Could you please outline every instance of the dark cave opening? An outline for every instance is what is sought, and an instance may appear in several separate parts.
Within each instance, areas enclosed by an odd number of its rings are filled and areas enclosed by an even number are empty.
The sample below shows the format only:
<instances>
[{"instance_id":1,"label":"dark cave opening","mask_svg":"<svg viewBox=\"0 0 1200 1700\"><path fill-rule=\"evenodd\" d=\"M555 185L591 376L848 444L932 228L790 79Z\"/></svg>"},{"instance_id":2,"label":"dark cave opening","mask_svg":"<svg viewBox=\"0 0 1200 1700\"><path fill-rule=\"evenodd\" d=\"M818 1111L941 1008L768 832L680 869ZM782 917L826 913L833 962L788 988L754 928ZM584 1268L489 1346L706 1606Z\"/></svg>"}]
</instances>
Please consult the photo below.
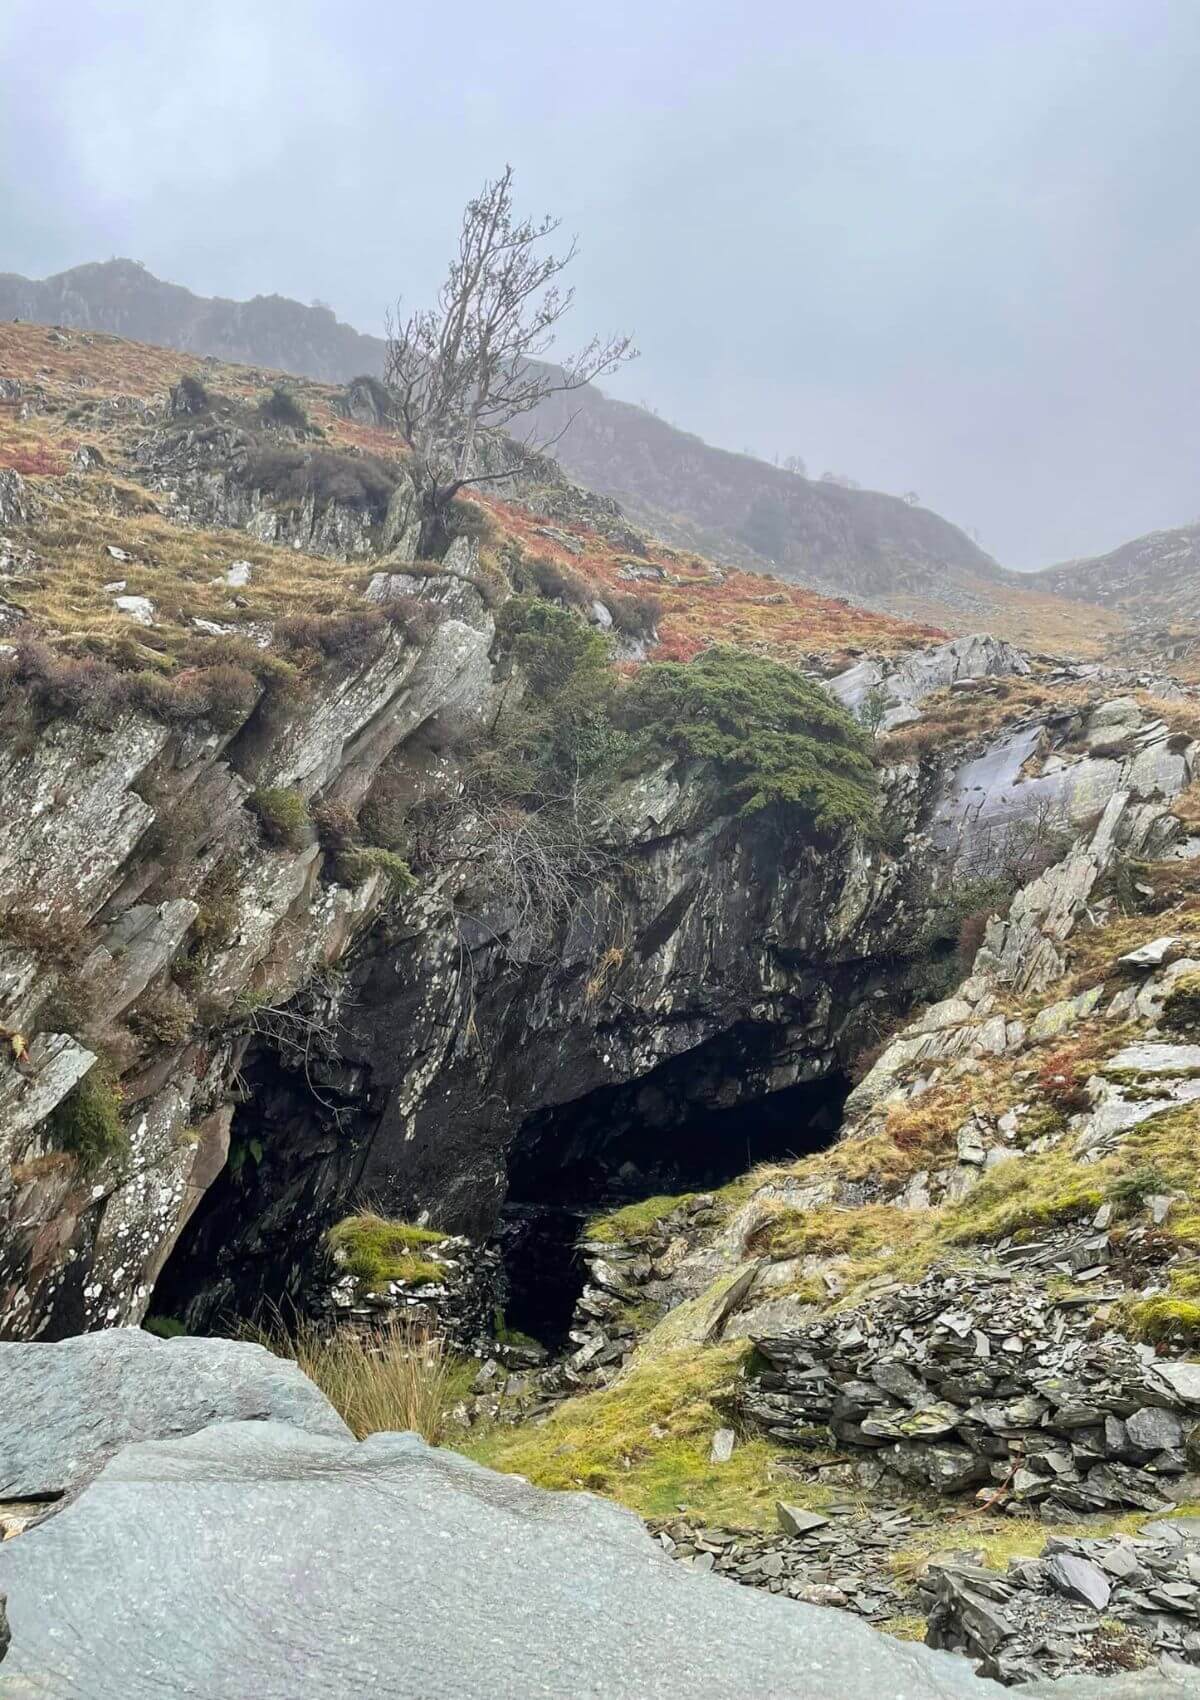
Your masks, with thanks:
<instances>
[{"instance_id":1,"label":"dark cave opening","mask_svg":"<svg viewBox=\"0 0 1200 1700\"><path fill-rule=\"evenodd\" d=\"M794 1060L781 1046L782 1030L769 1024L743 1023L623 1084L604 1087L525 1117L507 1153L508 1189L495 1229L507 1283L505 1322L557 1353L566 1348L573 1311L585 1283L586 1267L577 1247L589 1217L650 1196L714 1190L760 1163L803 1156L826 1147L837 1134L850 1081L840 1069L796 1084ZM152 1312L181 1319L193 1330L224 1332L263 1312L288 1317L306 1309L314 1254L324 1228L354 1204L354 1142L351 1119L340 1127L322 1105L334 1088L324 1083L319 1104L300 1070L282 1067L273 1050L254 1048L242 1066L247 1095L234 1117L229 1161L210 1186L156 1282Z\"/></svg>"},{"instance_id":2,"label":"dark cave opening","mask_svg":"<svg viewBox=\"0 0 1200 1700\"><path fill-rule=\"evenodd\" d=\"M663 1064L633 1083L601 1088L573 1102L537 1112L524 1121L508 1157L509 1190L496 1235L504 1254L509 1290L505 1321L555 1351L565 1347L572 1313L585 1283L586 1269L576 1246L589 1216L656 1195L708 1191L726 1184L760 1163L799 1157L827 1147L837 1132L851 1081L840 1071L766 1092L754 1060L771 1036L747 1027Z\"/></svg>"}]
</instances>

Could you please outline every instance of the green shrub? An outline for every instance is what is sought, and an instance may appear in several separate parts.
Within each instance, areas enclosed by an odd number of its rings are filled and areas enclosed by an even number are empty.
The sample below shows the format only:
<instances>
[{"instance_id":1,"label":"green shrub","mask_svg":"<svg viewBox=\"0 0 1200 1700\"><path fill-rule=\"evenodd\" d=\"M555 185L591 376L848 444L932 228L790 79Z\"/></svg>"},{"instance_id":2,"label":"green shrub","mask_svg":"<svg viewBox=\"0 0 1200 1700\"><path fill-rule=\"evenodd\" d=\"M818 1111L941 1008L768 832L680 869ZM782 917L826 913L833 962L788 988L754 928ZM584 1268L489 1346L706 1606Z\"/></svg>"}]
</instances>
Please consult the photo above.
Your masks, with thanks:
<instances>
[{"instance_id":1,"label":"green shrub","mask_svg":"<svg viewBox=\"0 0 1200 1700\"><path fill-rule=\"evenodd\" d=\"M535 695L545 698L583 680L594 684L597 696L606 696L611 689L609 665L611 649L608 639L571 612L533 596L511 597L500 611L495 625L499 651L513 655Z\"/></svg>"},{"instance_id":2,"label":"green shrub","mask_svg":"<svg viewBox=\"0 0 1200 1700\"><path fill-rule=\"evenodd\" d=\"M289 787L267 787L255 789L248 799L249 805L258 818L264 834L270 843L293 850L304 848L310 823L306 801L299 790Z\"/></svg>"},{"instance_id":3,"label":"green shrub","mask_svg":"<svg viewBox=\"0 0 1200 1700\"><path fill-rule=\"evenodd\" d=\"M270 395L259 404L259 413L264 423L277 427L303 432L308 430L310 422L306 411L293 393L281 385L274 385Z\"/></svg>"},{"instance_id":4,"label":"green shrub","mask_svg":"<svg viewBox=\"0 0 1200 1700\"><path fill-rule=\"evenodd\" d=\"M396 852L377 846L346 849L336 855L335 872L340 883L351 886L361 883L374 871L382 874L393 895L401 895L413 889L417 883L406 860Z\"/></svg>"},{"instance_id":5,"label":"green shrub","mask_svg":"<svg viewBox=\"0 0 1200 1700\"><path fill-rule=\"evenodd\" d=\"M83 1168L88 1170L111 1158L125 1154L128 1149L128 1135L122 1123L120 1112L121 1100L118 1091L99 1064L94 1064L89 1071L56 1106L46 1121L47 1134L55 1146L76 1156Z\"/></svg>"},{"instance_id":6,"label":"green shrub","mask_svg":"<svg viewBox=\"0 0 1200 1700\"><path fill-rule=\"evenodd\" d=\"M753 653L722 647L708 650L689 663L660 663L644 666L623 700L625 722L678 754L713 762L744 815L775 805L797 810L825 831L875 827L875 773L868 734L817 685L786 666Z\"/></svg>"},{"instance_id":7,"label":"green shrub","mask_svg":"<svg viewBox=\"0 0 1200 1700\"><path fill-rule=\"evenodd\" d=\"M1147 1199L1156 1195L1168 1194L1173 1190L1170 1181L1154 1164L1141 1164L1133 1170L1119 1176L1111 1182L1105 1191L1105 1199L1115 1206L1119 1214L1131 1214L1143 1207Z\"/></svg>"}]
</instances>

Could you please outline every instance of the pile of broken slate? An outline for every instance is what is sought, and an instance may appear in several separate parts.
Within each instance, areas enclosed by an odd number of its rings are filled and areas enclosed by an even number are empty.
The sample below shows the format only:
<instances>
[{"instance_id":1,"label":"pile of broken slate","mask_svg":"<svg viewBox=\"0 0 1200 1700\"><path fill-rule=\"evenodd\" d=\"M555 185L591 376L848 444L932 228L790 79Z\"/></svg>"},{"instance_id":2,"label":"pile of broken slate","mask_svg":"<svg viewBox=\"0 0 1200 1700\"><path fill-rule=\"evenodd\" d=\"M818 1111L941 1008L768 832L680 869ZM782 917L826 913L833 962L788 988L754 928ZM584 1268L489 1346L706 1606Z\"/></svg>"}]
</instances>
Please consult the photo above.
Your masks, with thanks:
<instances>
[{"instance_id":1,"label":"pile of broken slate","mask_svg":"<svg viewBox=\"0 0 1200 1700\"><path fill-rule=\"evenodd\" d=\"M914 1611L912 1588L893 1571L890 1560L903 1543L938 1524L936 1514L914 1507L888 1506L866 1507L833 1502L819 1512L781 1502L777 1508L780 1533L758 1534L690 1525L685 1518L674 1518L656 1526L656 1538L670 1556L694 1570L710 1571L787 1598L847 1610L877 1625Z\"/></svg>"},{"instance_id":2,"label":"pile of broken slate","mask_svg":"<svg viewBox=\"0 0 1200 1700\"><path fill-rule=\"evenodd\" d=\"M928 1613L927 1644L964 1653L980 1662L980 1674L1011 1684L1092 1669L1134 1668L1153 1661L1164 1672L1176 1665L1200 1665L1200 1519L1184 1517L1145 1524L1137 1536L1116 1535L1100 1539L1050 1538L1039 1558L1013 1559L1005 1575L972 1563L952 1561L931 1565L919 1586L918 1600Z\"/></svg>"},{"instance_id":3,"label":"pile of broken slate","mask_svg":"<svg viewBox=\"0 0 1200 1700\"><path fill-rule=\"evenodd\" d=\"M975 1488L980 1502L1029 1505L1050 1522L1128 1508L1159 1512L1195 1493L1190 1438L1200 1423L1200 1364L1158 1359L1151 1349L1110 1332L1090 1338L1089 1310L1058 1301L1042 1286L1009 1271L940 1273L794 1331L754 1340L771 1367L747 1383L744 1413L774 1437L797 1444L828 1428L838 1446L872 1456L875 1480L885 1473L916 1489L953 1493Z\"/></svg>"}]
</instances>

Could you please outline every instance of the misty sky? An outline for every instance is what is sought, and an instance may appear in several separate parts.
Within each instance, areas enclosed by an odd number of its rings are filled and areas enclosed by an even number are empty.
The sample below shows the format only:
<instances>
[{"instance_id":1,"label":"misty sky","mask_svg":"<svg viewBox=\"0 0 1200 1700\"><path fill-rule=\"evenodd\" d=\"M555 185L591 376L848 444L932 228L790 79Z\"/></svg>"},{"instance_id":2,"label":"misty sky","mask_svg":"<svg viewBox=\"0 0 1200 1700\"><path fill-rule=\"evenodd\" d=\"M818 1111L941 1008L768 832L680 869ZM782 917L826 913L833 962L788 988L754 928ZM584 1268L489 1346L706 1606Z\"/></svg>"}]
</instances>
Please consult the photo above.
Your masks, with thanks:
<instances>
[{"instance_id":1,"label":"misty sky","mask_svg":"<svg viewBox=\"0 0 1200 1700\"><path fill-rule=\"evenodd\" d=\"M633 329L644 356L609 388L720 444L847 471L869 487L917 492L1011 566L1043 565L1200 516L1198 146L1200 134L1199 0L726 0L603 0L603 4L385 0L0 0L0 268L36 276L120 253L202 293L320 297L356 326L375 331L396 292L421 300L435 288L467 194L510 159L524 209L557 212L579 237L577 331Z\"/></svg>"}]
</instances>

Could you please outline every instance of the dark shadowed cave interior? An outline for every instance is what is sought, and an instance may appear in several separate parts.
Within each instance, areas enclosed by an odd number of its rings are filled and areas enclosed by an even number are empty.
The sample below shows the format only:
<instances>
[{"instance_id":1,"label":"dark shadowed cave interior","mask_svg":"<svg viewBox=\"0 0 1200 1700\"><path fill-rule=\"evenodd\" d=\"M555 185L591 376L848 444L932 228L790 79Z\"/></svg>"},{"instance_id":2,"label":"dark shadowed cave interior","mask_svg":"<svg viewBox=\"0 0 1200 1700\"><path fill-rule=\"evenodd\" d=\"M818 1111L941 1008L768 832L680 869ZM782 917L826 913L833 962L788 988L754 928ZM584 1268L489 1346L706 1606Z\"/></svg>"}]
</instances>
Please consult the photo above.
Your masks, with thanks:
<instances>
[{"instance_id":1,"label":"dark shadowed cave interior","mask_svg":"<svg viewBox=\"0 0 1200 1700\"><path fill-rule=\"evenodd\" d=\"M576 1248L588 1217L654 1195L706 1191L726 1184L759 1163L801 1156L826 1147L836 1135L850 1082L841 1071L765 1094L779 1031L744 1023L664 1063L633 1082L600 1088L563 1104L538 1110L520 1124L508 1153L508 1194L495 1229L508 1283L505 1323L557 1351L566 1345L569 1324L587 1272ZM309 1236L354 1206L328 1179L327 1159L338 1143L294 1071L281 1070L265 1052L247 1065L248 1100L234 1117L233 1159L211 1187L159 1277L151 1309L159 1315L186 1317L192 1325L225 1330L265 1306L288 1312L304 1288L311 1251L294 1229L303 1218Z\"/></svg>"},{"instance_id":2,"label":"dark shadowed cave interior","mask_svg":"<svg viewBox=\"0 0 1200 1700\"><path fill-rule=\"evenodd\" d=\"M537 1112L523 1123L509 1154L509 1192L498 1229L509 1282L506 1322L555 1349L564 1345L572 1312L586 1273L575 1247L588 1216L654 1195L704 1191L724 1185L760 1163L797 1157L825 1148L837 1133L850 1083L841 1071L768 1094L738 1098L739 1076L720 1073L722 1056L729 1062L729 1039L672 1060L632 1084L600 1089L565 1105Z\"/></svg>"}]
</instances>

